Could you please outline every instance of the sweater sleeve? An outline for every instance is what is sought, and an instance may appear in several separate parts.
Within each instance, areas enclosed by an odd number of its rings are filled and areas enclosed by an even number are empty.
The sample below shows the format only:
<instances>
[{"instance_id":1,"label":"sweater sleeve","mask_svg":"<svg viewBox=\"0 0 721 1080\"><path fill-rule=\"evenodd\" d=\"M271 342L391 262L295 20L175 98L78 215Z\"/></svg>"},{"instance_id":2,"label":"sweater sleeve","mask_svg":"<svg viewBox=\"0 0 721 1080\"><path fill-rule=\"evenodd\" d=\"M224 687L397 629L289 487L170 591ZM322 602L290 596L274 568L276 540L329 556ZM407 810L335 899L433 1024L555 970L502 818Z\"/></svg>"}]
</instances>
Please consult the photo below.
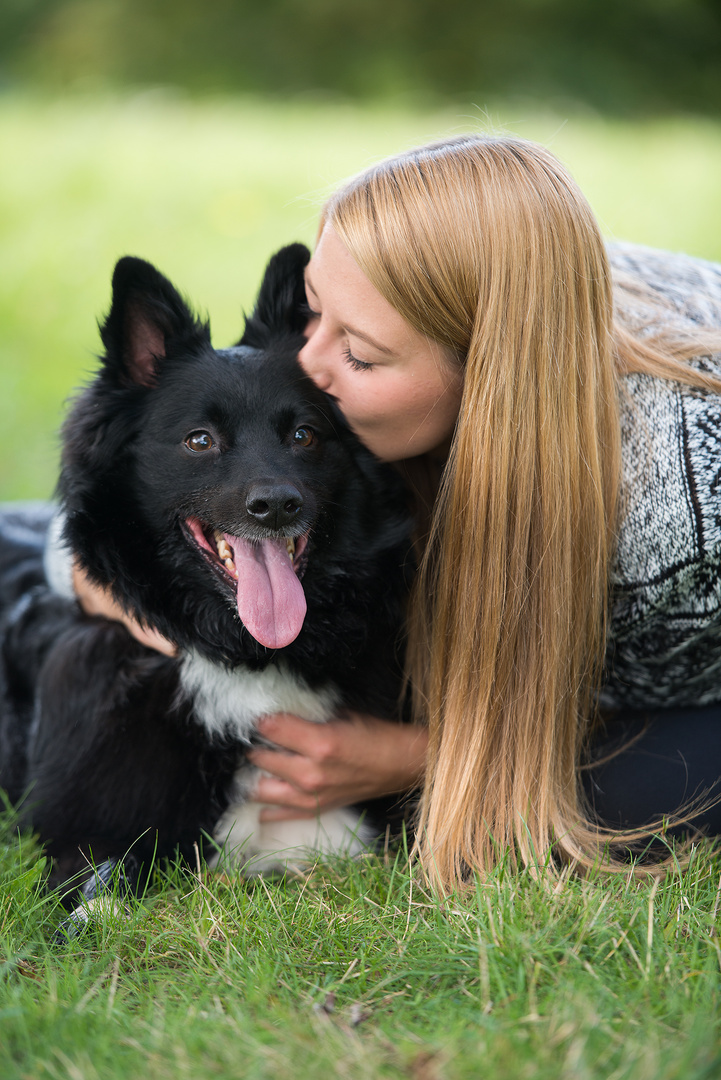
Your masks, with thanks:
<instances>
[{"instance_id":1,"label":"sweater sleeve","mask_svg":"<svg viewBox=\"0 0 721 1080\"><path fill-rule=\"evenodd\" d=\"M706 705L721 701L721 396L648 375L633 374L620 379L620 408L622 447L621 511L611 586L611 617L606 667L608 672L601 699L606 707L640 708ZM721 331L721 266L681 256L623 245L611 250L622 322L639 335L667 331L687 338L700 329ZM721 353L696 357L690 364L721 376Z\"/></svg>"}]
</instances>

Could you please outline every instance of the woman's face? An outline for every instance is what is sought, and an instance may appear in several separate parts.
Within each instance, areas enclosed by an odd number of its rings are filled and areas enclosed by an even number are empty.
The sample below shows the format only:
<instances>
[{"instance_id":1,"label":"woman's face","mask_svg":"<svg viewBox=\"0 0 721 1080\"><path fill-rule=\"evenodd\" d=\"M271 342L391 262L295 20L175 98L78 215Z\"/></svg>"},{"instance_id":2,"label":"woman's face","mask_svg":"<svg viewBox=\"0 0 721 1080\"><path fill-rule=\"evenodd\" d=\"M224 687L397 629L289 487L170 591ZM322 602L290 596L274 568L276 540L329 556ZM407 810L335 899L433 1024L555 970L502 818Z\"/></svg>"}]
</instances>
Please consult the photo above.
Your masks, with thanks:
<instances>
[{"instance_id":1,"label":"woman's face","mask_svg":"<svg viewBox=\"0 0 721 1080\"><path fill-rule=\"evenodd\" d=\"M326 226L306 273L307 298L312 314L306 333L307 342L300 354L301 365L317 386L336 400L353 431L370 450L383 460L396 461L429 452L445 455L460 407L462 373L458 364L444 347L417 332L381 295L363 273L333 229Z\"/></svg>"}]
</instances>

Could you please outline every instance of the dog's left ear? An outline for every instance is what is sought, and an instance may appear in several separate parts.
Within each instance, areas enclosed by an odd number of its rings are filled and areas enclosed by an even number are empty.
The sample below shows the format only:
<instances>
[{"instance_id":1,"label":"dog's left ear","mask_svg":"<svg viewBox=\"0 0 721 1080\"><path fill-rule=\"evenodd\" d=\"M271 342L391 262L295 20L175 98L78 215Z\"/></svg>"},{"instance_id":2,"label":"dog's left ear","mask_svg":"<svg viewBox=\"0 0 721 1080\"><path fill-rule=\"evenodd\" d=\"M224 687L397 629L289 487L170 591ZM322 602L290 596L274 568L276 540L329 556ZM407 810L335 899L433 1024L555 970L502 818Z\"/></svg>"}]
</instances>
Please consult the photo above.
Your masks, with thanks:
<instances>
[{"instance_id":1,"label":"dog's left ear","mask_svg":"<svg viewBox=\"0 0 721 1080\"><path fill-rule=\"evenodd\" d=\"M308 319L304 277L304 270L310 259L310 251L304 244L294 243L279 250L270 260L266 268L255 307L251 316L247 318L244 333L238 344L264 349L273 338L289 334L296 335L302 334Z\"/></svg>"},{"instance_id":2,"label":"dog's left ear","mask_svg":"<svg viewBox=\"0 0 721 1080\"><path fill-rule=\"evenodd\" d=\"M166 356L169 342L209 341L208 326L198 322L176 289L152 264L134 257L124 257L117 262L113 276L111 310L99 330L106 349L105 368L123 385L140 385L150 387L155 383L159 365Z\"/></svg>"}]
</instances>

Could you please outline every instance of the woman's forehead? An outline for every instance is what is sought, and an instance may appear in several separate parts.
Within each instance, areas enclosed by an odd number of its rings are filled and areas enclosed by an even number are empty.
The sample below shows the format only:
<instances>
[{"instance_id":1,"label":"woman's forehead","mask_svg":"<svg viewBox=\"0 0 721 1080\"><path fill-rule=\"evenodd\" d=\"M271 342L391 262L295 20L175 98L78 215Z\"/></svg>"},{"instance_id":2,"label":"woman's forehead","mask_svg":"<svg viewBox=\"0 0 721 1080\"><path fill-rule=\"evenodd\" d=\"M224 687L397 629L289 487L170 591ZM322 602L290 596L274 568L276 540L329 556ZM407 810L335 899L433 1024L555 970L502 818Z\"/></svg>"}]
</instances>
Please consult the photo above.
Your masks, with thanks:
<instances>
[{"instance_id":1,"label":"woman's forehead","mask_svg":"<svg viewBox=\"0 0 721 1080\"><path fill-rule=\"evenodd\" d=\"M344 244L333 230L326 227L306 272L308 285L321 302L323 314L340 325L349 333L364 340L372 339L370 343L383 352L394 352L419 335L380 293L361 270Z\"/></svg>"}]
</instances>

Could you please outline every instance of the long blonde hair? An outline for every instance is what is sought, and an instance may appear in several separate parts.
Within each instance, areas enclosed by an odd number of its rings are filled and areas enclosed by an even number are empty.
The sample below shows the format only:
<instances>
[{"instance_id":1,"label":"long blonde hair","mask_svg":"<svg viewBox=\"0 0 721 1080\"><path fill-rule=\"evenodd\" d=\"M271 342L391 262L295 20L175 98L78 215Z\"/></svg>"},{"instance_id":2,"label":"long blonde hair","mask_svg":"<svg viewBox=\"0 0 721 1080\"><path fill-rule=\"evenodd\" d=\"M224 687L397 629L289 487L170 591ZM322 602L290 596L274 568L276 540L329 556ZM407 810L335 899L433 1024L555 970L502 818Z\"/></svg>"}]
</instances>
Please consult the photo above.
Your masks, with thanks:
<instances>
[{"instance_id":1,"label":"long blonde hair","mask_svg":"<svg viewBox=\"0 0 721 1080\"><path fill-rule=\"evenodd\" d=\"M416 716L429 725L429 751L415 847L429 876L445 887L460 884L471 869L488 869L501 849L528 863L545 858L551 847L585 864L609 835L588 820L580 788L579 770L604 658L608 612L608 582L617 525L621 459L617 373L641 370L719 389L719 384L682 364L693 348L664 349L614 325L611 279L603 239L585 198L557 160L541 146L513 138L467 136L433 144L386 161L345 186L327 204L324 215L374 286L415 329L446 347L465 368L463 398L416 585L409 625L409 670Z\"/></svg>"}]
</instances>

